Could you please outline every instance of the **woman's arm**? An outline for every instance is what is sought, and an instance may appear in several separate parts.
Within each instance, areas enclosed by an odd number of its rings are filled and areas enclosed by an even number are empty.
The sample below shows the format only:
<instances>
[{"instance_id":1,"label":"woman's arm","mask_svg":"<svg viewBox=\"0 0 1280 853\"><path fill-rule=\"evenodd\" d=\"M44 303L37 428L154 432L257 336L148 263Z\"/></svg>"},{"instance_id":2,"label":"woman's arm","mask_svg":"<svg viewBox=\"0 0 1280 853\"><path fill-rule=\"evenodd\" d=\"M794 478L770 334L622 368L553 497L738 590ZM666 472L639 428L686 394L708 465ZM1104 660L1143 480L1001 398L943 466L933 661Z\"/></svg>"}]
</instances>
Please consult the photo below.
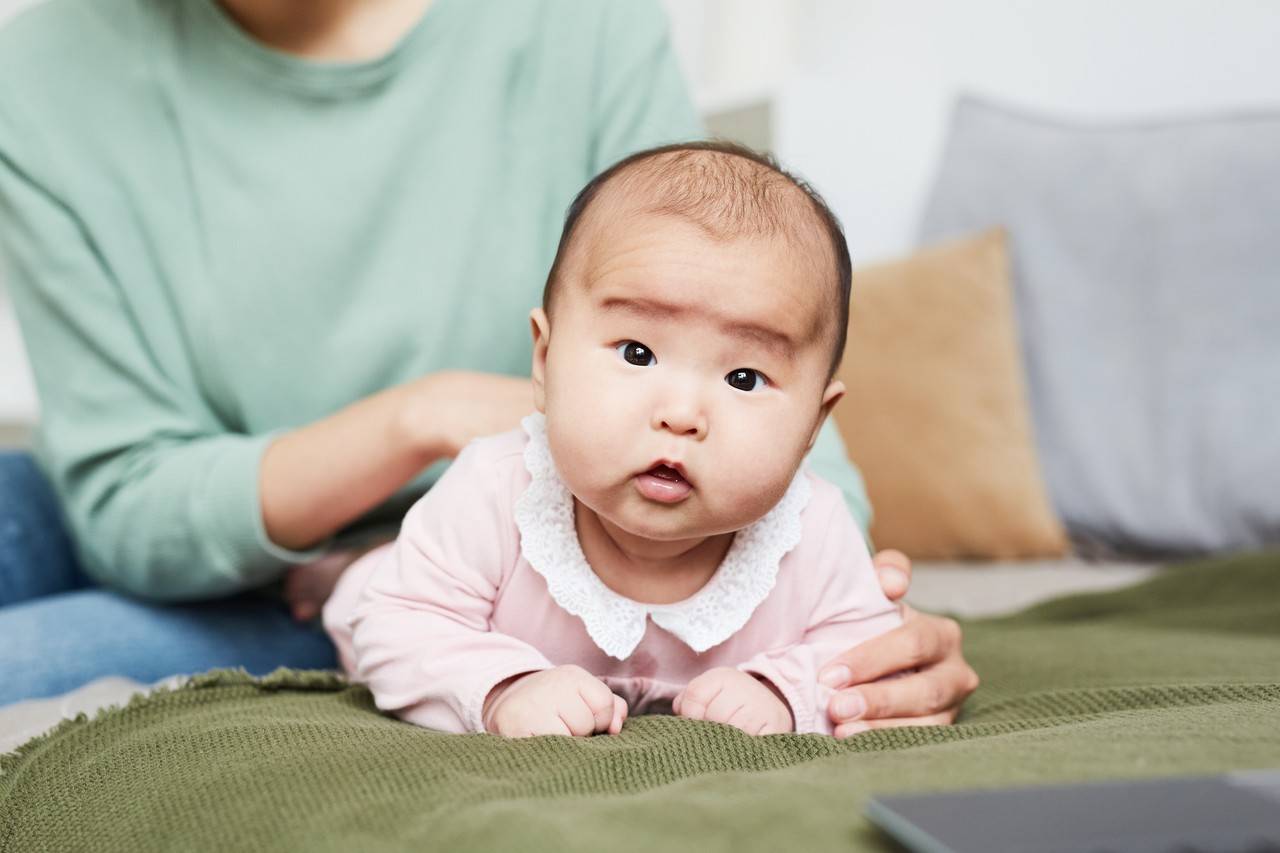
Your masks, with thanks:
<instances>
[{"instance_id":1,"label":"woman's arm","mask_svg":"<svg viewBox=\"0 0 1280 853\"><path fill-rule=\"evenodd\" d=\"M438 372L361 400L326 418L278 436L265 451L259 473L263 522L268 536L276 544L289 549L310 548L382 502L426 467L441 458L452 458L474 437L510 430L534 408L530 380L462 371Z\"/></svg>"},{"instance_id":2,"label":"woman's arm","mask_svg":"<svg viewBox=\"0 0 1280 853\"><path fill-rule=\"evenodd\" d=\"M58 190L57 172L42 157L49 147L30 127L17 125L12 93L0 93L0 259L31 361L42 410L37 452L66 513L84 569L98 580L147 598L175 599L208 597L250 587L271 579L291 555L273 553L260 539L256 489L256 467L268 437L234 433L223 426L194 386L191 364L158 353L154 342L180 334L175 317L155 303L134 305L118 277L122 261L107 254L73 203Z\"/></svg>"},{"instance_id":3,"label":"woman's arm","mask_svg":"<svg viewBox=\"0 0 1280 853\"><path fill-rule=\"evenodd\" d=\"M57 191L57 173L43 159L38 137L5 112L0 119L0 258L29 352L41 401L40 458L61 499L87 572L102 582L143 597L165 600L210 598L257 586L278 577L284 566L316 557L296 549L318 543L387 497L436 458L450 456L475 435L511 428L533 405L528 380L463 373L438 374L371 397L311 425L278 435L245 433L226 424L203 394L195 370L172 340L184 331L179 319L146 294L135 294L118 276L129 264L105 251L72 202Z\"/></svg>"}]
</instances>

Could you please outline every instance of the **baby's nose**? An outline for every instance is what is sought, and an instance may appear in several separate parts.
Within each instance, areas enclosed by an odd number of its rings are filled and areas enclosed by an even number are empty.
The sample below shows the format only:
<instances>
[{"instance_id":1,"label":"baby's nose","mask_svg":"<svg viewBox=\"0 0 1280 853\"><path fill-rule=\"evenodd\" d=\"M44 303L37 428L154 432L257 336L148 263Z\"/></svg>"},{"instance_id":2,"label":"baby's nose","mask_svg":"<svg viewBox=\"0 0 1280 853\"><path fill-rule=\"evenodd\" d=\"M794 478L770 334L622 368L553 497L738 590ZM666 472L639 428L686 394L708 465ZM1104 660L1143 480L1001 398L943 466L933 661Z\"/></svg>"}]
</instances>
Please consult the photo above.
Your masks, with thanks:
<instances>
[{"instance_id":1,"label":"baby's nose","mask_svg":"<svg viewBox=\"0 0 1280 853\"><path fill-rule=\"evenodd\" d=\"M693 420L683 420L673 418L669 419L664 419L661 423L661 428L668 430L677 434L686 435L693 437L700 437L705 433L705 428L701 419Z\"/></svg>"},{"instance_id":2,"label":"baby's nose","mask_svg":"<svg viewBox=\"0 0 1280 853\"><path fill-rule=\"evenodd\" d=\"M653 425L655 429L668 431L675 434L697 439L705 439L707 432L707 420L705 414L697 406L690 401L683 403L671 402L655 411Z\"/></svg>"}]
</instances>

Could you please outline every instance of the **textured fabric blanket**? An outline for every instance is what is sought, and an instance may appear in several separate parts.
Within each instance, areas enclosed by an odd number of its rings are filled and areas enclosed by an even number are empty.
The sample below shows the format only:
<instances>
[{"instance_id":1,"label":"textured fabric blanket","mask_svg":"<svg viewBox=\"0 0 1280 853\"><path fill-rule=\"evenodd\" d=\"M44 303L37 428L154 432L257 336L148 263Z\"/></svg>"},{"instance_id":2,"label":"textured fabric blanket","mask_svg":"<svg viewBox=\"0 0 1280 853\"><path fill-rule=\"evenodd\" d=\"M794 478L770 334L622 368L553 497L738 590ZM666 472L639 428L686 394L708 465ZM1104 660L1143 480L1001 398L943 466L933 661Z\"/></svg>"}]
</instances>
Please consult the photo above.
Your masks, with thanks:
<instances>
[{"instance_id":1,"label":"textured fabric blanket","mask_svg":"<svg viewBox=\"0 0 1280 853\"><path fill-rule=\"evenodd\" d=\"M659 717L633 718L618 737L510 741L487 735L447 735L421 730L377 714L367 692L328 674L283 671L261 680L222 671L87 720L70 721L0 761L0 850L584 850L820 850L891 849L862 815L871 793L1201 773L1280 765L1280 554L1239 557L1181 567L1132 590L1059 599L1012 617L966 624L967 652L984 680L958 726L874 731L841 742L815 735L746 736L720 725Z\"/></svg>"}]
</instances>

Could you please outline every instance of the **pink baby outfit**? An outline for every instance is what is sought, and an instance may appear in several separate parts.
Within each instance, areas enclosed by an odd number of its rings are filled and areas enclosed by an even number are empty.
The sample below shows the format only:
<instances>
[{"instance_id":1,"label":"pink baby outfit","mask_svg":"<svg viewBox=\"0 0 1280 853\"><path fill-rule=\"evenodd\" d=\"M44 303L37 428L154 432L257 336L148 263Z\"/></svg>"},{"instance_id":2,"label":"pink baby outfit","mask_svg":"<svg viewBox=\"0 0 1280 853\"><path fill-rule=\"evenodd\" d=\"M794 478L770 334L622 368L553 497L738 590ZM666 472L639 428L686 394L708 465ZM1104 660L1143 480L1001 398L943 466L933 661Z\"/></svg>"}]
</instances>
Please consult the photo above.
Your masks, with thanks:
<instances>
[{"instance_id":1,"label":"pink baby outfit","mask_svg":"<svg viewBox=\"0 0 1280 853\"><path fill-rule=\"evenodd\" d=\"M836 487L801 469L778 505L756 523L738 532L716 574L695 595L674 604L646 604L622 597L600 581L587 563L575 533L572 496L555 471L541 415L531 415L518 430L470 443L436 485L408 512L397 541L363 557L344 574L324 611L324 622L348 675L370 688L378 707L420 726L451 732L483 731L482 704L493 687L510 676L574 663L600 678L628 703L630 714L670 713L672 699L696 676L714 667L731 666L769 680L789 702L798 732L832 733L826 707L830 690L817 684L816 671L836 654L900 624L898 611L881 592L864 539Z\"/></svg>"}]
</instances>

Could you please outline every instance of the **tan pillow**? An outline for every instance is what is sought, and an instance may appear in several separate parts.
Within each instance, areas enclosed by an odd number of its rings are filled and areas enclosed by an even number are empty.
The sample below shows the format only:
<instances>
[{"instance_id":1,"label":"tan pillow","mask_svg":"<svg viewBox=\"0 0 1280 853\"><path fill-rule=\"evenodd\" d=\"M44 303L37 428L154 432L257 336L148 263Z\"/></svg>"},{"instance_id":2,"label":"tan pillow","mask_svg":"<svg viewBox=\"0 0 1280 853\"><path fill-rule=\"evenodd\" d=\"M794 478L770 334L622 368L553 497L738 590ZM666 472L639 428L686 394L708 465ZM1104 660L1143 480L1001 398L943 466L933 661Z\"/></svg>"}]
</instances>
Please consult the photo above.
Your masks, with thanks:
<instances>
[{"instance_id":1,"label":"tan pillow","mask_svg":"<svg viewBox=\"0 0 1280 853\"><path fill-rule=\"evenodd\" d=\"M1034 446L1018 347L1004 233L996 229L973 238L937 245L901 261L854 272L848 344L838 376L849 389L833 413L850 455L863 474L875 515L870 534L877 548L899 548L913 558L1007 558L1062 555L1069 549L1066 533L1048 501Z\"/></svg>"}]
</instances>

